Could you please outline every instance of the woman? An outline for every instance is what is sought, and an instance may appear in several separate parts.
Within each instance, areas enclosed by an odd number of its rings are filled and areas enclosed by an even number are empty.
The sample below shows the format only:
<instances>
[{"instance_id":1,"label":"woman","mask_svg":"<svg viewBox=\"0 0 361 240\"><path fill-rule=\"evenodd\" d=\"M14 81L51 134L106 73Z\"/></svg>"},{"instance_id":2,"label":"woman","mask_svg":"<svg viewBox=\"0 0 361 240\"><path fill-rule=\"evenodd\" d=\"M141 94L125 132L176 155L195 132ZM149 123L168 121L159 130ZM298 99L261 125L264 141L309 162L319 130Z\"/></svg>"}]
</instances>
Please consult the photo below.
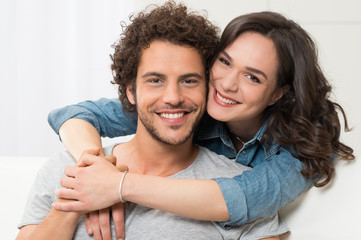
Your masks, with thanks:
<instances>
[{"instance_id":1,"label":"woman","mask_svg":"<svg viewBox=\"0 0 361 240\"><path fill-rule=\"evenodd\" d=\"M138 185L147 184L152 186L148 192L139 192L136 197L127 199L127 183L123 188L125 200L168 211L191 218L218 221L224 226L240 225L258 218L272 215L284 206L293 201L302 193L314 185L318 187L325 186L334 177L334 157L349 160L354 159L353 150L339 141L340 131L340 123L336 110L339 109L345 119L345 129L348 130L346 118L341 106L328 99L331 89L318 64L315 45L310 37L300 26L279 14L270 12L259 12L240 16L231 21L222 34L218 53L210 70L210 79L207 112L195 134L194 142L199 144L238 162L252 167L253 169L231 179L224 178L212 180L195 180L175 182L167 178L160 180L143 182L139 175L136 182L131 180L133 175L128 174L123 182L131 181ZM91 122L97 128L101 135L110 137L135 133L135 121L123 111L118 100L102 99L96 102L86 102L54 111L49 116L49 122L57 133L60 127L60 135L67 149L78 159L83 150L101 145L99 134L92 125L78 119L71 119L65 122L68 118L80 118ZM160 193L151 195L154 188L169 189ZM144 195L153 197L144 199Z\"/></svg>"}]
</instances>

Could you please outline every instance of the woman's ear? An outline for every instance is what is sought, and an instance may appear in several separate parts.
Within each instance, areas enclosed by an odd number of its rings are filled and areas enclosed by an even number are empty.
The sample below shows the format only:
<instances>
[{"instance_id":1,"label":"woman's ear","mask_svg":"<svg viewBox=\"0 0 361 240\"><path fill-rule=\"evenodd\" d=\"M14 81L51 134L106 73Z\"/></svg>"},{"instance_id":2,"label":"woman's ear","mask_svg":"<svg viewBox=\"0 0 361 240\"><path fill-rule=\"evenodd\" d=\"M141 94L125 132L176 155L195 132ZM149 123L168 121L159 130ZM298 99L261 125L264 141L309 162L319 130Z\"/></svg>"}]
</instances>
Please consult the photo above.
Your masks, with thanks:
<instances>
[{"instance_id":1,"label":"woman's ear","mask_svg":"<svg viewBox=\"0 0 361 240\"><path fill-rule=\"evenodd\" d=\"M280 88L277 88L275 91L275 93L272 101L269 105L269 106L275 104L278 100L282 98L285 93L289 90L289 85L287 85Z\"/></svg>"},{"instance_id":2,"label":"woman's ear","mask_svg":"<svg viewBox=\"0 0 361 240\"><path fill-rule=\"evenodd\" d=\"M135 88L134 90L132 84L128 84L126 90L127 97L130 103L134 105L136 104L135 98L134 96L135 92Z\"/></svg>"}]
</instances>

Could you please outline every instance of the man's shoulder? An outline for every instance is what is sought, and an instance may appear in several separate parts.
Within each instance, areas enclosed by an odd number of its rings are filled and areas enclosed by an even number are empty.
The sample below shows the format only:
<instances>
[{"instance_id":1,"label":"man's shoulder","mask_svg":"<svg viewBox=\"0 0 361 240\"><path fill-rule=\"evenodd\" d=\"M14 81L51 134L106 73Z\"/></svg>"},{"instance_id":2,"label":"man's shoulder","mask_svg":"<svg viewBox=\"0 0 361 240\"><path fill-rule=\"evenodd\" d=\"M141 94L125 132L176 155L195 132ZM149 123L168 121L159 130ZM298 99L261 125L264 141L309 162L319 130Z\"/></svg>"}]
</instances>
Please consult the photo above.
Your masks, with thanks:
<instances>
[{"instance_id":1,"label":"man's shoulder","mask_svg":"<svg viewBox=\"0 0 361 240\"><path fill-rule=\"evenodd\" d=\"M224 165L230 168L238 168L243 170L247 170L251 168L236 162L235 159L230 159L223 155L220 155L204 147L200 146L198 146L199 148L198 160L203 163L208 164L214 164L218 165L219 164Z\"/></svg>"},{"instance_id":2,"label":"man's shoulder","mask_svg":"<svg viewBox=\"0 0 361 240\"><path fill-rule=\"evenodd\" d=\"M229 159L222 155L219 155L211 151L206 148L199 146L199 153L196 159L191 166L184 170L174 175L173 177L180 178L188 178L205 179L209 179L223 177L232 177L240 174L244 171L250 169L250 168L240 164L234 161Z\"/></svg>"},{"instance_id":3,"label":"man's shoulder","mask_svg":"<svg viewBox=\"0 0 361 240\"><path fill-rule=\"evenodd\" d=\"M56 169L63 168L70 165L74 165L76 162L76 160L71 156L69 152L65 151L61 151L56 153L51 156L44 162L43 167L44 168Z\"/></svg>"}]
</instances>

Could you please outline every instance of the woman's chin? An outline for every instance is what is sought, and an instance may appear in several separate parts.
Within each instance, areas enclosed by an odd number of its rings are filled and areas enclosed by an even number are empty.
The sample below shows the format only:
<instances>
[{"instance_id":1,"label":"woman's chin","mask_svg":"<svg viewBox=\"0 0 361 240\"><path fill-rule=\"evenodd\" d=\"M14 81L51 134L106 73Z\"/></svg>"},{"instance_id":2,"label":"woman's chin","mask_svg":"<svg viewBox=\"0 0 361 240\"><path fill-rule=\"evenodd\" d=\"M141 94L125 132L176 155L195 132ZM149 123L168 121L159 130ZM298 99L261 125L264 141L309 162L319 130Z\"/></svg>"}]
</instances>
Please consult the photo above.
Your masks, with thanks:
<instances>
[{"instance_id":1,"label":"woman's chin","mask_svg":"<svg viewBox=\"0 0 361 240\"><path fill-rule=\"evenodd\" d=\"M225 122L229 120L227 117L227 115L224 111L220 111L217 107L211 104L207 104L207 113L213 118L219 121Z\"/></svg>"}]
</instances>

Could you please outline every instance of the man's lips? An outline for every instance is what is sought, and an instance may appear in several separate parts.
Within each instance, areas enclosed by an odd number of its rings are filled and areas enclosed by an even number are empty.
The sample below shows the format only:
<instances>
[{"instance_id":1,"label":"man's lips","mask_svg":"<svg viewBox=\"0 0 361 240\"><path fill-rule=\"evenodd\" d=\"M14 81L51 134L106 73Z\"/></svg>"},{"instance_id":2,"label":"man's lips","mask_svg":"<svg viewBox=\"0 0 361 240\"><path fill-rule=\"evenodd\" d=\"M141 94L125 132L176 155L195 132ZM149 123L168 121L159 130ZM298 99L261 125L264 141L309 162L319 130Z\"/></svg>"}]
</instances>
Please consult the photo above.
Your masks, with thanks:
<instances>
[{"instance_id":1,"label":"man's lips","mask_svg":"<svg viewBox=\"0 0 361 240\"><path fill-rule=\"evenodd\" d=\"M233 106L237 104L241 104L240 103L232 99L228 98L224 96L214 89L214 92L213 97L215 101L216 102L223 106Z\"/></svg>"},{"instance_id":2,"label":"man's lips","mask_svg":"<svg viewBox=\"0 0 361 240\"><path fill-rule=\"evenodd\" d=\"M189 106L189 107L176 108L172 109L159 109L154 111L157 115L166 120L175 120L184 118L185 116L191 112L196 110L196 108L194 107Z\"/></svg>"},{"instance_id":3,"label":"man's lips","mask_svg":"<svg viewBox=\"0 0 361 240\"><path fill-rule=\"evenodd\" d=\"M159 115L164 118L169 119L174 119L183 117L185 114L185 112L179 112L177 113L160 113Z\"/></svg>"}]
</instances>

